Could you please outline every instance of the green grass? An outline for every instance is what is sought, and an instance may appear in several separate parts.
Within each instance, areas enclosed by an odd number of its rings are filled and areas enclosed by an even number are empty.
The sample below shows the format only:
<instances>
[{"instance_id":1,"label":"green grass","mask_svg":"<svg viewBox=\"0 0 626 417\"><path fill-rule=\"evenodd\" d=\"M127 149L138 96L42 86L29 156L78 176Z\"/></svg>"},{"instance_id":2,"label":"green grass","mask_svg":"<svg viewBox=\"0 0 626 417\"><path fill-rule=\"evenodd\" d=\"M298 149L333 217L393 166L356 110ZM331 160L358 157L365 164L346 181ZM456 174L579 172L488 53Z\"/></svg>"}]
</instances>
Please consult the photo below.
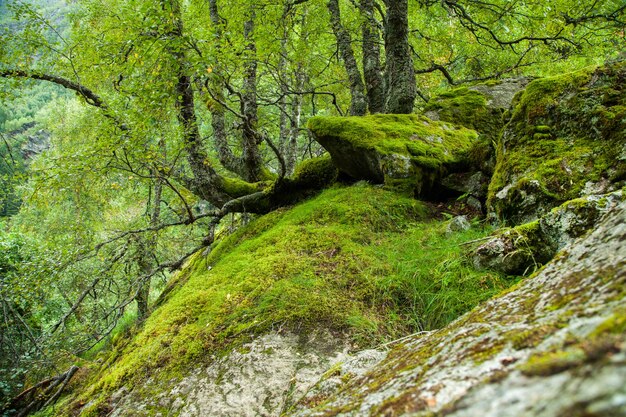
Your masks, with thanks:
<instances>
[{"instance_id":1,"label":"green grass","mask_svg":"<svg viewBox=\"0 0 626 417\"><path fill-rule=\"evenodd\" d=\"M437 221L414 223L403 234L389 235L379 254L385 264L390 266L388 274L379 281L377 286L388 302L394 303L393 309L416 330L430 330L442 327L483 301L496 294L511 284L499 275L491 272L477 271L469 264L464 254L462 243L486 236L487 231L477 228L447 236L442 223Z\"/></svg>"}]
</instances>

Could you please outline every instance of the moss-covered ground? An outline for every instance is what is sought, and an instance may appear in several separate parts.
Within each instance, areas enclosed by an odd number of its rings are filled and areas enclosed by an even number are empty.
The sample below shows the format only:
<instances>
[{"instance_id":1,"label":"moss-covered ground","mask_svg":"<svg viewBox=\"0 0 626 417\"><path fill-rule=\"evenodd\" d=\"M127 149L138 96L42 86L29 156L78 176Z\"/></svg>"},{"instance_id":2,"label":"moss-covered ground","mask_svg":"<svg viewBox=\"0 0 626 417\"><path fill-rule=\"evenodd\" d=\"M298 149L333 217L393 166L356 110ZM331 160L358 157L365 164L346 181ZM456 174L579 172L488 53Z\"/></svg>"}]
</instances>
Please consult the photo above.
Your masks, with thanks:
<instances>
[{"instance_id":1,"label":"moss-covered ground","mask_svg":"<svg viewBox=\"0 0 626 417\"><path fill-rule=\"evenodd\" d=\"M169 378L182 376L191 368L233 348L258 334L274 330L305 331L316 328L324 328L350 337L357 348L373 346L417 330L428 330L441 327L507 286L507 282L496 274L474 271L465 258L462 243L483 237L490 232L477 225L464 233L446 234L445 222L431 219L425 204L363 182L350 186L336 186L295 207L282 209L258 218L223 240L208 254L198 253L172 283L172 287L138 333L126 340L120 339L92 365L91 382L66 404L73 403L69 408L92 401L86 412L96 415L105 410L108 397L120 387L134 388L151 376Z\"/></svg>"}]
</instances>

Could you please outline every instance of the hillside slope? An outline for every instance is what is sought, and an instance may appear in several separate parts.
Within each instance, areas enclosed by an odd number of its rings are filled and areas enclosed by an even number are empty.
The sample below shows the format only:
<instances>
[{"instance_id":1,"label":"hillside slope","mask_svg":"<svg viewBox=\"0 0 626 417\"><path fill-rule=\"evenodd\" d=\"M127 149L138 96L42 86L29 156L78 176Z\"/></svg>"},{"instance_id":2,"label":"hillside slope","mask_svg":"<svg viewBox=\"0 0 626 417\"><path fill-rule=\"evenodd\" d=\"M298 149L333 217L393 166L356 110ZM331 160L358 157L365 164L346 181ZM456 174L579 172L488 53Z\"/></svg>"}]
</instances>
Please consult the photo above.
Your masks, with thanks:
<instances>
[{"instance_id":1,"label":"hillside slope","mask_svg":"<svg viewBox=\"0 0 626 417\"><path fill-rule=\"evenodd\" d=\"M103 352L100 363L92 363L79 391L65 400L62 413L88 415L191 415L234 416L277 415L302 395L333 362L358 349L372 347L414 331L439 328L510 284L497 274L475 271L463 253L462 243L484 237L488 231L479 227L453 234L446 232L446 222L431 219L426 204L362 182L351 186L337 186L304 203L263 216L223 240L209 253L198 253L178 276L140 331L129 340L120 337L112 352Z\"/></svg>"},{"instance_id":2,"label":"hillside slope","mask_svg":"<svg viewBox=\"0 0 626 417\"><path fill-rule=\"evenodd\" d=\"M287 415L300 416L485 416L489 417L520 416L626 416L626 223L626 203L620 203L591 234L573 243L543 269L508 292L487 302L443 329L424 335L410 337L395 345L376 366L360 374L350 373L339 366L303 398L298 406Z\"/></svg>"}]
</instances>

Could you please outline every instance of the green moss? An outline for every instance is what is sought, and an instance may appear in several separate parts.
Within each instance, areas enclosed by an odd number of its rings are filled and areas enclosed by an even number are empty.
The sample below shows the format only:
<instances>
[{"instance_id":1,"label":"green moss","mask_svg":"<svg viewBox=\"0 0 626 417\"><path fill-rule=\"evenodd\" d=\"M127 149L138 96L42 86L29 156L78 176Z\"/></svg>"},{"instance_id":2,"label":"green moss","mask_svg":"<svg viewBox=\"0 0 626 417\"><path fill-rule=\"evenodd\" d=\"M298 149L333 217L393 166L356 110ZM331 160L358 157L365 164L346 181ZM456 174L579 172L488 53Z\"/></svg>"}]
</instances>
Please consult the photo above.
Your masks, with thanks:
<instances>
[{"instance_id":1,"label":"green moss","mask_svg":"<svg viewBox=\"0 0 626 417\"><path fill-rule=\"evenodd\" d=\"M623 309L618 309L615 313L604 321L590 334L589 338L596 338L600 337L604 335L613 334L622 334L626 333L626 309L622 308Z\"/></svg>"},{"instance_id":2,"label":"green moss","mask_svg":"<svg viewBox=\"0 0 626 417\"><path fill-rule=\"evenodd\" d=\"M498 353L502 351L505 346L505 340L495 340L497 341L490 340L489 343L484 343L472 350L470 356L477 365L495 357Z\"/></svg>"},{"instance_id":3,"label":"green moss","mask_svg":"<svg viewBox=\"0 0 626 417\"><path fill-rule=\"evenodd\" d=\"M532 348L541 343L545 338L556 330L555 326L549 325L543 325L541 326L535 327L520 331L516 331L509 337L513 348L517 350Z\"/></svg>"},{"instance_id":4,"label":"green moss","mask_svg":"<svg viewBox=\"0 0 626 417\"><path fill-rule=\"evenodd\" d=\"M396 153L404 155L409 154L415 157L423 157L431 167L438 166L445 162L454 162L458 157L459 153L470 148L470 142L476 138L476 133L468 129L455 127L439 122L435 122L422 116L414 115L379 115L363 117L314 117L309 120L308 126L316 136L332 137L336 140L344 140L362 148L374 148L384 155Z\"/></svg>"},{"instance_id":5,"label":"green moss","mask_svg":"<svg viewBox=\"0 0 626 417\"><path fill-rule=\"evenodd\" d=\"M436 97L432 98L424 108L424 113L431 112L435 112L440 120L460 125L477 131L491 140L496 140L500 131L504 125L503 118L503 111L499 109L490 109L487 105L487 97L481 92L465 87L461 87L442 94Z\"/></svg>"},{"instance_id":6,"label":"green moss","mask_svg":"<svg viewBox=\"0 0 626 417\"><path fill-rule=\"evenodd\" d=\"M530 376L547 376L562 372L571 368L579 366L585 362L586 358L585 352L582 349L575 348L565 350L538 354L530 357L527 361L519 367L520 371L525 375Z\"/></svg>"},{"instance_id":7,"label":"green moss","mask_svg":"<svg viewBox=\"0 0 626 417\"><path fill-rule=\"evenodd\" d=\"M467 163L469 154L477 137L475 131L439 122L435 122L423 116L413 115L373 115L364 117L316 117L309 119L308 126L318 140L330 153L336 166L342 171L356 179L363 179L384 184L397 189L406 189L419 193L432 185L433 180L451 166Z\"/></svg>"},{"instance_id":8,"label":"green moss","mask_svg":"<svg viewBox=\"0 0 626 417\"><path fill-rule=\"evenodd\" d=\"M323 156L306 160L304 161L296 167L293 177L294 182L303 188L314 188L319 190L328 186L337 180L338 169L333 165L332 160L329 154L324 154Z\"/></svg>"},{"instance_id":9,"label":"green moss","mask_svg":"<svg viewBox=\"0 0 626 417\"><path fill-rule=\"evenodd\" d=\"M505 259L501 261L501 268L509 274L514 275L527 275L537 270L544 264L551 260L556 252L556 248L545 236L540 226L540 222L537 220L532 222L527 223L511 228L505 228L499 230L493 234L505 245ZM490 254L480 254L489 260ZM494 256L499 257L503 254L498 253Z\"/></svg>"},{"instance_id":10,"label":"green moss","mask_svg":"<svg viewBox=\"0 0 626 417\"><path fill-rule=\"evenodd\" d=\"M227 177L223 177L222 183L224 191L230 196L234 198L243 196L251 194L255 192L261 191L267 184L263 183L250 183L240 179L236 178Z\"/></svg>"},{"instance_id":11,"label":"green moss","mask_svg":"<svg viewBox=\"0 0 626 417\"><path fill-rule=\"evenodd\" d=\"M522 373L529 376L547 376L577 367L583 364L599 361L614 353L619 352L626 330L626 316L624 308L618 308L614 313L600 324L588 335L584 338L580 339L571 335L565 340L563 349L535 354L519 367ZM553 333L554 328L546 328L542 327L533 330L533 334L528 337L533 341L537 335L541 335L541 340L545 334Z\"/></svg>"},{"instance_id":12,"label":"green moss","mask_svg":"<svg viewBox=\"0 0 626 417\"><path fill-rule=\"evenodd\" d=\"M626 73L626 63L622 62L597 68L588 68L577 72L532 81L519 98L510 121L505 128L503 142L499 143L495 173L489 188L488 205L501 220L516 223L537 213L578 197L583 193L588 182L608 181L620 187L624 180L621 173L626 172L626 163L618 158L625 140L623 134L626 129L625 97L622 80ZM497 196L507 185L509 191ZM528 203L531 195L534 203Z\"/></svg>"}]
</instances>

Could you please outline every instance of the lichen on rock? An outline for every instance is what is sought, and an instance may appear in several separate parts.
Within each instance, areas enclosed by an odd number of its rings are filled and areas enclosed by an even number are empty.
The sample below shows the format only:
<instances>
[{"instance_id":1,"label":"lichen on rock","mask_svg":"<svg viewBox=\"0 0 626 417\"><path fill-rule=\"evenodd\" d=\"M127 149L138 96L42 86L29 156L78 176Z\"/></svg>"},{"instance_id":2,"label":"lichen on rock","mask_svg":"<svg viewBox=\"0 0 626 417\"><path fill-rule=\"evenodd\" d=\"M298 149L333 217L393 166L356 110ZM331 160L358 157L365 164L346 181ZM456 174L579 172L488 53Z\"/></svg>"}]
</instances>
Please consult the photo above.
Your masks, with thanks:
<instances>
[{"instance_id":1,"label":"lichen on rock","mask_svg":"<svg viewBox=\"0 0 626 417\"><path fill-rule=\"evenodd\" d=\"M118 398L112 398L114 410L110 417L135 417L160 415L176 415L180 417L223 417L238 416L243 417L276 416L289 407L294 400L301 397L316 382L318 375L335 362L347 357L346 353L351 347L349 340L340 335L322 331L298 334L274 331L259 337L206 364L200 364L180 380L161 380L158 374L146 381L132 393L122 388ZM156 396L138 395L142 392L154 392Z\"/></svg>"}]
</instances>

